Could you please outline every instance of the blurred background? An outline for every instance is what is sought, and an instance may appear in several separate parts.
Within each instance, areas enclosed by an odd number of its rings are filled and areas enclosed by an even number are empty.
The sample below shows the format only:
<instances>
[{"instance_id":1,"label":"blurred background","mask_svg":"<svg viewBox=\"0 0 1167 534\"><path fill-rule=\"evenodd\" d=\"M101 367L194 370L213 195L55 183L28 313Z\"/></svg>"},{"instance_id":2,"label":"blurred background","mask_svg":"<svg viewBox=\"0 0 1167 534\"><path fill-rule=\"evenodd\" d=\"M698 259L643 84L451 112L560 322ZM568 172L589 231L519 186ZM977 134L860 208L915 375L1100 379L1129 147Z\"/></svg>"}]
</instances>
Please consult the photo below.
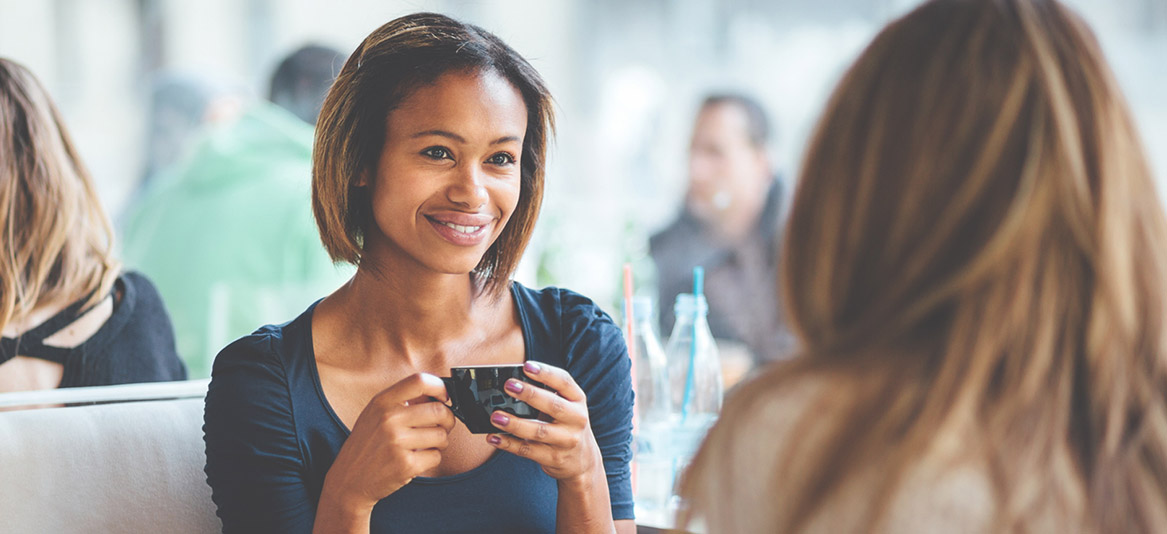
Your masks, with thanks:
<instances>
[{"instance_id":1,"label":"blurred background","mask_svg":"<svg viewBox=\"0 0 1167 534\"><path fill-rule=\"evenodd\" d=\"M266 98L270 77L283 56L304 44L317 43L348 53L374 28L399 15L422 10L446 13L496 33L531 61L549 83L558 105L558 138L553 147L541 223L516 278L530 285L563 285L591 296L616 316L619 311L621 264L633 261L642 288L655 283L650 261L646 262L648 237L676 218L686 188L689 140L697 110L705 93L728 90L753 95L765 106L776 129L768 147L781 177L789 183L797 174L800 154L817 115L841 72L883 24L919 3L913 0L435 0L429 1L339 0L0 0L0 54L26 64L52 92L96 181L108 214L120 225L126 210L143 195L143 183L180 159L206 130L235 119L250 100ZM1167 170L1167 0L1065 0L1092 24L1135 113L1162 192ZM173 86L189 88L199 100L168 115L151 103ZM275 311L263 321L289 320L287 312ZM211 343L234 337L234 332L219 332Z\"/></svg>"}]
</instances>

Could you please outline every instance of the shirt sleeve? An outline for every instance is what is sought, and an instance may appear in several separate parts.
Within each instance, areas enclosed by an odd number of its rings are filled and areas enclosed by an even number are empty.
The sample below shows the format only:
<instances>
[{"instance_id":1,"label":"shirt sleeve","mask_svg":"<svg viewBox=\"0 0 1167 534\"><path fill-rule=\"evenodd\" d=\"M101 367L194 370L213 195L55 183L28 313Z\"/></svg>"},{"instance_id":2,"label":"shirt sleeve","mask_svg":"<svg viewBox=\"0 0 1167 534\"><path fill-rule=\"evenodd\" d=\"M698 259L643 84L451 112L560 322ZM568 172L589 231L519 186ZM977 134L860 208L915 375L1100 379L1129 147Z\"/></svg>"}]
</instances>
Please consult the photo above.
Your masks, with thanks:
<instances>
[{"instance_id":1,"label":"shirt sleeve","mask_svg":"<svg viewBox=\"0 0 1167 534\"><path fill-rule=\"evenodd\" d=\"M630 471L633 404L633 393L631 383L631 366L621 329L589 299L568 291L563 291L561 297L564 349L568 371L586 394L592 430L602 454L609 490L613 519L634 519Z\"/></svg>"},{"instance_id":2,"label":"shirt sleeve","mask_svg":"<svg viewBox=\"0 0 1167 534\"><path fill-rule=\"evenodd\" d=\"M297 438L286 374L272 347L272 336L255 334L238 340L224 349L216 359L206 400L203 428L207 460L205 471L225 533L310 533L314 523L315 503L305 483L303 454Z\"/></svg>"}]
</instances>

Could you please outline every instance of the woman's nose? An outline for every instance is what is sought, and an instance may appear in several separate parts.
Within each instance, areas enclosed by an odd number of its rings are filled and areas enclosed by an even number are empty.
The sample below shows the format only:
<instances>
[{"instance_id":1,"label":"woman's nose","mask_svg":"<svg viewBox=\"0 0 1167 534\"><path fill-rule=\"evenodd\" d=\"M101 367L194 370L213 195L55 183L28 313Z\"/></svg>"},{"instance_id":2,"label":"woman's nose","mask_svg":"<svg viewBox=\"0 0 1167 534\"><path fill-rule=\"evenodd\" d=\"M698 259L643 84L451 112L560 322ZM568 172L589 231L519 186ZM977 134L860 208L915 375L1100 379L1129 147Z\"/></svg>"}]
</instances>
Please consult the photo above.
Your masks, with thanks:
<instances>
[{"instance_id":1,"label":"woman's nose","mask_svg":"<svg viewBox=\"0 0 1167 534\"><path fill-rule=\"evenodd\" d=\"M478 209L488 202L488 195L482 170L477 165L468 165L461 169L453 183L447 188L447 198L452 202L467 209Z\"/></svg>"}]
</instances>

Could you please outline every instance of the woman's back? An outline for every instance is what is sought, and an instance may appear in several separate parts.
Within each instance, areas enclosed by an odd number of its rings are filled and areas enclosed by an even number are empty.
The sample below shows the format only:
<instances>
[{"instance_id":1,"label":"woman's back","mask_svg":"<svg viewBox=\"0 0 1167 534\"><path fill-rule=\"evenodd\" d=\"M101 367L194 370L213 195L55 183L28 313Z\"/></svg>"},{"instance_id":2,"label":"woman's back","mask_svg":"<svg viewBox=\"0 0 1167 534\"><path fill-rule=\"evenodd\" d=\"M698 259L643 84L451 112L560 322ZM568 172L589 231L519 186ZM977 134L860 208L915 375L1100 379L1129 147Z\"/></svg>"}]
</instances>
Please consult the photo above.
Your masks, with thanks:
<instances>
[{"instance_id":1,"label":"woman's back","mask_svg":"<svg viewBox=\"0 0 1167 534\"><path fill-rule=\"evenodd\" d=\"M0 57L0 189L0 335L0 391L181 379L187 375L175 352L172 327L154 287L139 275L122 275L119 262L113 256L113 233L89 176L48 93L25 67Z\"/></svg>"},{"instance_id":2,"label":"woman's back","mask_svg":"<svg viewBox=\"0 0 1167 534\"><path fill-rule=\"evenodd\" d=\"M870 531L935 529L948 522L977 531L1161 532L1167 529L1167 405L1162 378L1166 372L1167 227L1129 111L1087 26L1055 0L932 0L883 30L839 83L809 147L788 229L782 277L789 316L801 341L803 357L752 382L724 412L685 483L696 513L722 533L717 512L738 496L730 486L722 498L698 489L724 476L716 466L735 443L775 431L790 446L772 454L772 468L740 473L772 485L774 501L758 513L775 531L798 531L835 520ZM799 402L805 380L823 391ZM789 410L795 426L784 432L778 414Z\"/></svg>"},{"instance_id":3,"label":"woman's back","mask_svg":"<svg viewBox=\"0 0 1167 534\"><path fill-rule=\"evenodd\" d=\"M703 459L686 476L708 482L693 486L689 498L702 503L718 503L704 511L703 521L716 527L709 532L780 532L790 510L782 506L798 498L792 494L792 477L810 476L813 464L805 461L815 450L830 445L829 426L821 424L822 418L840 408L831 392L861 387L862 376L790 375L776 369L746 385L735 394L725 410L744 415L711 435L704 447L721 452ZM848 474L847 481L810 513L799 533L825 534L879 530L886 532L943 532L951 534L984 534L1000 531L993 522L998 513L988 461L977 453L982 433L972 427L939 432L929 451L921 451L901 475L902 480L888 501L878 524L871 523L871 506L878 501L889 466L875 458ZM1081 521L1048 503L1027 512L1026 523L1034 532L1081 532ZM778 473L782 476L758 476Z\"/></svg>"}]
</instances>

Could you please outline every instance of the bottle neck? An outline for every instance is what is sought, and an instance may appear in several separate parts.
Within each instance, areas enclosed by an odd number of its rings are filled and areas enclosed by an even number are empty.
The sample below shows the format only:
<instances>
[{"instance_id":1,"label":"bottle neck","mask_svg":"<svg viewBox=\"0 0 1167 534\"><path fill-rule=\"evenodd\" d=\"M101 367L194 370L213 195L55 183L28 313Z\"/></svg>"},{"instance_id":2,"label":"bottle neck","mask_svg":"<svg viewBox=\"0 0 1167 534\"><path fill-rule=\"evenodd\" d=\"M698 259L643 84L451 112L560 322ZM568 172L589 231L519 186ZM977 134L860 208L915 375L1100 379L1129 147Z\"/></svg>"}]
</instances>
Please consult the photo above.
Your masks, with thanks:
<instances>
[{"instance_id":1,"label":"bottle neck","mask_svg":"<svg viewBox=\"0 0 1167 534\"><path fill-rule=\"evenodd\" d=\"M650 318L639 318L634 321L635 334L640 335L655 335L655 332L653 322Z\"/></svg>"},{"instance_id":2,"label":"bottle neck","mask_svg":"<svg viewBox=\"0 0 1167 534\"><path fill-rule=\"evenodd\" d=\"M707 314L703 313L698 314L683 314L685 315L678 314L675 318L675 325L687 325L691 327L694 325L699 326L703 326L707 325Z\"/></svg>"}]
</instances>

